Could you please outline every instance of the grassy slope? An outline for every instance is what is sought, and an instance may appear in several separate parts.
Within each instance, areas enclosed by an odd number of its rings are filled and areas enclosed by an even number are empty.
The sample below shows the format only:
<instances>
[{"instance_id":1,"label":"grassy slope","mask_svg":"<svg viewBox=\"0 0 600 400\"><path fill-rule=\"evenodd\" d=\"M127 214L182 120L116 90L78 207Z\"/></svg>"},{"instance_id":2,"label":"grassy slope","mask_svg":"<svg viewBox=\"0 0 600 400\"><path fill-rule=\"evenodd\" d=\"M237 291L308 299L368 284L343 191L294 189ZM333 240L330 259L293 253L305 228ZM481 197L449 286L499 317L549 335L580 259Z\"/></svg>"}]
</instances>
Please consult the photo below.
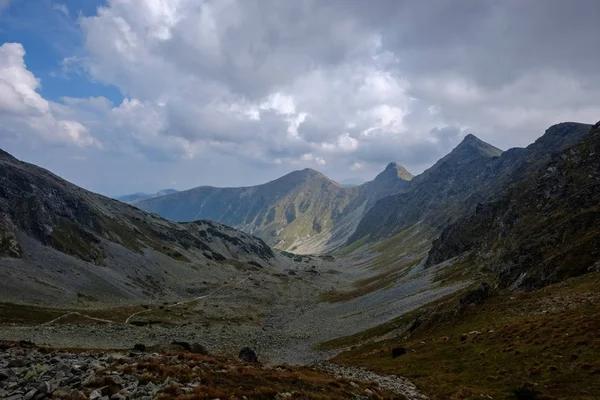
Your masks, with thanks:
<instances>
[{"instance_id":1,"label":"grassy slope","mask_svg":"<svg viewBox=\"0 0 600 400\"><path fill-rule=\"evenodd\" d=\"M413 381L421 390L435 399L504 398L517 398L514 392L520 389L524 392L540 392L534 398L563 399L600 399L600 304L600 273L592 273L554 285L536 292L504 294L492 297L483 305L465 308L458 307L459 293L383 325L362 333L323 344L325 348L341 347L355 345L335 358L336 362L364 367L383 373L401 375ZM391 339L374 342L372 340L394 331L404 332L419 314L431 314L433 309L438 316L433 322L422 325L409 335L399 334ZM392 347L403 347L409 350L407 354L395 359L390 356ZM369 344L357 345L370 339Z\"/></svg>"}]
</instances>

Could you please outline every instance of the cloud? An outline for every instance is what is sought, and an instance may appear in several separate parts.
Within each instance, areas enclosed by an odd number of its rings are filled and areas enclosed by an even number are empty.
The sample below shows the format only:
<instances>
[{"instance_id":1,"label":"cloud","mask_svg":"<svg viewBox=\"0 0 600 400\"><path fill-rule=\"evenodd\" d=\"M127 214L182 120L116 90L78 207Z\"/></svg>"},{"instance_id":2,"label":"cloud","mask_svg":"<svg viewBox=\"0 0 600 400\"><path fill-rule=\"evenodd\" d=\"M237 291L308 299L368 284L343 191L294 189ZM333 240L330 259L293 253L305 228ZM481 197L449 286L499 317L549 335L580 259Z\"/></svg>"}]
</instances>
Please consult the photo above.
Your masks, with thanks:
<instances>
[{"instance_id":1,"label":"cloud","mask_svg":"<svg viewBox=\"0 0 600 400\"><path fill-rule=\"evenodd\" d=\"M23 59L25 51L22 45L17 43L5 43L0 48L0 134L4 137L34 142L40 139L48 143L74 145L79 147L92 146L101 147L100 142L93 138L85 126L74 120L56 118L52 110L52 103L43 98L37 91L40 85L39 80L27 69Z\"/></svg>"},{"instance_id":2,"label":"cloud","mask_svg":"<svg viewBox=\"0 0 600 400\"><path fill-rule=\"evenodd\" d=\"M64 4L58 3L54 3L52 7L53 9L62 13L66 16L69 17L70 15L68 7Z\"/></svg>"},{"instance_id":3,"label":"cloud","mask_svg":"<svg viewBox=\"0 0 600 400\"><path fill-rule=\"evenodd\" d=\"M211 165L227 158L248 167L243 171L250 176L264 169L286 172L299 166L315 166L340 179L350 172L368 180L389 161L397 161L416 174L429 166L471 132L502 148L531 143L551 124L565 120L596 121L600 112L600 69L600 53L594 50L600 30L597 20L600 4L595 0L578 0L574 5L560 0L546 0L542 8L536 2L507 1L434 0L422 2L403 0L345 0L317 1L235 0L215 1L109 0L94 13L79 18L83 48L62 60L63 69L118 88L124 97L115 104L101 97L63 99L61 104L49 102L49 112L56 119L76 122L103 144L105 151L172 163L196 159ZM38 107L10 100L15 113L30 112ZM7 102L16 94L5 94L0 101ZM34 93L39 83L27 85ZM38 96L27 101L46 102ZM220 170L226 178L226 166Z\"/></svg>"}]
</instances>

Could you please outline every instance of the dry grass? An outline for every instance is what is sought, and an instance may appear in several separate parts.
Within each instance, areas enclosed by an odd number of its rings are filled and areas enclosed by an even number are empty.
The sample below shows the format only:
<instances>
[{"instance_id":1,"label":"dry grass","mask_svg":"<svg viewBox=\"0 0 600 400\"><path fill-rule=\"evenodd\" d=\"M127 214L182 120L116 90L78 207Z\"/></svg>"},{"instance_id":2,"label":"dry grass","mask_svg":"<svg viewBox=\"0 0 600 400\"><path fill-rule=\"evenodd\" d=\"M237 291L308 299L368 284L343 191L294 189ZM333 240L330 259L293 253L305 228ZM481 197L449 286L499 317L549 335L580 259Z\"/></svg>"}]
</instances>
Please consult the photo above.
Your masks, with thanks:
<instances>
[{"instance_id":1,"label":"dry grass","mask_svg":"<svg viewBox=\"0 0 600 400\"><path fill-rule=\"evenodd\" d=\"M185 354L173 355L137 363L119 365L114 368L119 369L125 373L137 375L142 383L148 382L161 383L168 378L175 380L158 395L157 400L198 400L220 398L241 400L243 396L249 399L274 399L278 393L292 393L292 399L345 399L354 398L369 389L374 393L370 398L377 399L389 399L400 398L388 392L380 390L376 384L334 378L319 371L304 367L281 366L270 368L264 368L260 365L239 362L220 357ZM192 393L185 393L183 389L187 383L197 383Z\"/></svg>"},{"instance_id":2,"label":"dry grass","mask_svg":"<svg viewBox=\"0 0 600 400\"><path fill-rule=\"evenodd\" d=\"M508 293L491 298L484 305L465 309L457 308L457 296L452 296L437 304L436 308L447 310L439 318L416 329L406 339L404 334L394 339L369 343L344 352L335 358L335 362L366 367L382 373L398 374L411 380L423 391L434 399L507 398L518 398L515 393L538 393L533 398L558 399L562 398L595 399L600 398L600 296L600 273L593 273L530 293ZM393 322L374 328L364 335L368 340L383 335L401 326L401 318ZM392 347L404 347L410 350L407 354L395 359L390 356ZM347 345L362 339L355 335L326 345ZM412 318L405 318L405 324Z\"/></svg>"}]
</instances>

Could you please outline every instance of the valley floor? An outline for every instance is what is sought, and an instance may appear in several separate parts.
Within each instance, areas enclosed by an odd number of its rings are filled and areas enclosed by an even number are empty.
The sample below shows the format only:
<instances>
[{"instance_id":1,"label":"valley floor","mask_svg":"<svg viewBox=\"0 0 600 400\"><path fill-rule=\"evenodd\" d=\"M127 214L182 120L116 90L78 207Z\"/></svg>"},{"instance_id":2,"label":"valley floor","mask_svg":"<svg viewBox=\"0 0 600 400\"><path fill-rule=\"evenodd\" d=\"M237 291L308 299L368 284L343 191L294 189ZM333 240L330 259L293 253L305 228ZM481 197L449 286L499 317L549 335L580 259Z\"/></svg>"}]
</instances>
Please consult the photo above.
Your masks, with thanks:
<instances>
[{"instance_id":1,"label":"valley floor","mask_svg":"<svg viewBox=\"0 0 600 400\"><path fill-rule=\"evenodd\" d=\"M368 252L360 251L337 255L335 259L299 258L298 262L306 266L291 273L246 271L235 280L210 288L194 297L165 302L104 308L95 307L54 309L9 303L0 304L0 339L14 341L27 340L40 345L67 348L115 349L125 354L137 344L149 346L181 341L201 343L210 353L233 359L244 346L253 347L266 369L282 364L308 366L328 359L345 367L325 366L327 378L312 377L318 380L338 376L342 389L346 390L347 371L365 378L377 376L380 383L392 376L414 383L418 391L434 399L456 398L535 399L600 398L598 355L600 351L600 316L599 311L600 273L592 273L534 292L500 293L474 306L461 305L460 299L477 285L478 277L459 263L448 263L424 269L420 244L404 255L396 250L399 242L406 246L407 237L400 237ZM397 394L386 394L384 386L375 386L378 392L366 398L394 398ZM392 358L392 348L403 348L398 358ZM346 398L307 396L297 398Z\"/></svg>"}]
</instances>

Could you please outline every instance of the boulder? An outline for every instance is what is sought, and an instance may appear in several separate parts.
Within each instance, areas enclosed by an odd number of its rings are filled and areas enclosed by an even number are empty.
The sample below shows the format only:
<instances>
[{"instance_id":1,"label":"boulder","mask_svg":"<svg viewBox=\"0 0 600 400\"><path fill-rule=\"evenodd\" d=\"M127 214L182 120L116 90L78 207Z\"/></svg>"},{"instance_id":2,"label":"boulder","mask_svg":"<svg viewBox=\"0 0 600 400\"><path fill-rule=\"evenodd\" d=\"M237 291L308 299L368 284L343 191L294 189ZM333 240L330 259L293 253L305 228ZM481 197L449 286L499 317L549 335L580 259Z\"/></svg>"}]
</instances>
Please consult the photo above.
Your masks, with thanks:
<instances>
[{"instance_id":1,"label":"boulder","mask_svg":"<svg viewBox=\"0 0 600 400\"><path fill-rule=\"evenodd\" d=\"M188 342L178 341L173 341L171 345L178 346L189 352L190 350L191 352L191 346Z\"/></svg>"},{"instance_id":2,"label":"boulder","mask_svg":"<svg viewBox=\"0 0 600 400\"><path fill-rule=\"evenodd\" d=\"M396 358L407 353L407 352L406 348L401 347L397 347L392 349L392 357L395 358Z\"/></svg>"},{"instance_id":3,"label":"boulder","mask_svg":"<svg viewBox=\"0 0 600 400\"><path fill-rule=\"evenodd\" d=\"M467 306L470 305L481 305L486 301L490 294L490 286L486 283L482 283L478 289L472 290L463 296L460 300L461 305Z\"/></svg>"},{"instance_id":4,"label":"boulder","mask_svg":"<svg viewBox=\"0 0 600 400\"><path fill-rule=\"evenodd\" d=\"M145 352L146 350L146 346L143 344L135 344L133 348L133 350L141 352Z\"/></svg>"},{"instance_id":5,"label":"boulder","mask_svg":"<svg viewBox=\"0 0 600 400\"><path fill-rule=\"evenodd\" d=\"M244 347L246 348L241 349L240 354L239 352L238 358L242 361L254 363L259 363L258 358L256 354L253 350L248 347Z\"/></svg>"},{"instance_id":6,"label":"boulder","mask_svg":"<svg viewBox=\"0 0 600 400\"><path fill-rule=\"evenodd\" d=\"M198 343L192 343L189 351L196 354L205 355L209 355L209 353L207 349L202 345Z\"/></svg>"}]
</instances>

